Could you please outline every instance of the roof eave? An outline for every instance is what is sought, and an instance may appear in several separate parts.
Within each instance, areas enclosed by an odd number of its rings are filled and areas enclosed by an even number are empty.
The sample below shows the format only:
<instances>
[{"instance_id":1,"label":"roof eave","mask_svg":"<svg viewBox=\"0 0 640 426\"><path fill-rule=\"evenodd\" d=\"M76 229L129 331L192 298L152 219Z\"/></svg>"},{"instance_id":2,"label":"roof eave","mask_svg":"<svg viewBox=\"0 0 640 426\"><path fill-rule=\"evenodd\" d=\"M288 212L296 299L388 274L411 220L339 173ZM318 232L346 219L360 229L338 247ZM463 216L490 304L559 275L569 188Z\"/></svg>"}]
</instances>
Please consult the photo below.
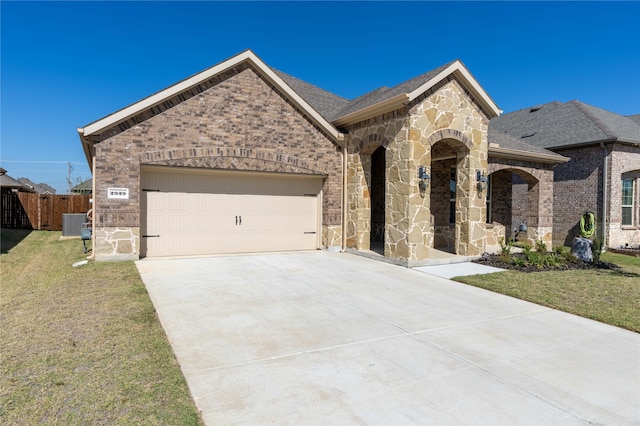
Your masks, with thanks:
<instances>
[{"instance_id":1,"label":"roof eave","mask_svg":"<svg viewBox=\"0 0 640 426\"><path fill-rule=\"evenodd\" d=\"M409 101L408 94L404 93L393 97L365 108L346 115L337 119L332 122L334 126L339 127L355 123L371 117L386 113L405 106Z\"/></svg>"},{"instance_id":2,"label":"roof eave","mask_svg":"<svg viewBox=\"0 0 640 426\"><path fill-rule=\"evenodd\" d=\"M529 161L533 161L550 164L564 163L570 161L570 158L562 156L558 154L547 154L516 150L498 147L492 147L490 146L488 150L488 155L490 156L509 159Z\"/></svg>"},{"instance_id":3,"label":"roof eave","mask_svg":"<svg viewBox=\"0 0 640 426\"><path fill-rule=\"evenodd\" d=\"M615 142L628 145L636 146L640 146L640 141L636 140L624 139L617 139Z\"/></svg>"},{"instance_id":4,"label":"roof eave","mask_svg":"<svg viewBox=\"0 0 640 426\"><path fill-rule=\"evenodd\" d=\"M615 138L606 138L608 139L595 140L564 145L550 146L544 148L551 150L563 150L579 148L587 147L592 146L598 146L602 144L617 143L628 143L636 145L640 143L636 141L632 141L626 142L622 140Z\"/></svg>"},{"instance_id":5,"label":"roof eave","mask_svg":"<svg viewBox=\"0 0 640 426\"><path fill-rule=\"evenodd\" d=\"M80 139L90 170L93 170L93 164L94 148L92 142L88 138L84 136L84 129L78 127L77 131L79 135Z\"/></svg>"},{"instance_id":6,"label":"roof eave","mask_svg":"<svg viewBox=\"0 0 640 426\"><path fill-rule=\"evenodd\" d=\"M267 80L284 91L288 99L304 112L324 131L335 140L339 139L339 131L334 127L293 90L269 67L249 49L235 56L150 96L77 130L85 137L99 134L106 129L126 120L131 117L158 104L171 97L185 91L198 84L244 62L248 62L262 73Z\"/></svg>"},{"instance_id":7,"label":"roof eave","mask_svg":"<svg viewBox=\"0 0 640 426\"><path fill-rule=\"evenodd\" d=\"M434 86L445 78L452 74L462 82L467 90L471 93L474 99L484 108L490 119L499 116L502 112L491 98L459 60L456 60L449 66L427 82L408 94L410 102L415 99Z\"/></svg>"}]
</instances>

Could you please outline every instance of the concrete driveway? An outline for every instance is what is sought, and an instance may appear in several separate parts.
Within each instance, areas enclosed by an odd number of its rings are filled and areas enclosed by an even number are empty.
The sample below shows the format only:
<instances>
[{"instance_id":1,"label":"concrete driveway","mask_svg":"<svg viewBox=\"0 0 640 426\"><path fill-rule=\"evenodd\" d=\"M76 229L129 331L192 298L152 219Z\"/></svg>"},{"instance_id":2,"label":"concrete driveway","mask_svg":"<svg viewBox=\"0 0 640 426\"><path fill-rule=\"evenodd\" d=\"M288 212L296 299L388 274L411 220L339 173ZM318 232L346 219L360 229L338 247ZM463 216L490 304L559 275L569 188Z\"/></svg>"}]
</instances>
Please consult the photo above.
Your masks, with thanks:
<instances>
[{"instance_id":1,"label":"concrete driveway","mask_svg":"<svg viewBox=\"0 0 640 426\"><path fill-rule=\"evenodd\" d=\"M533 425L640 424L640 335L620 329L420 272L353 255L322 251L313 252L165 260L144 260L136 263L172 345L194 399L207 425L258 424L292 425L529 424Z\"/></svg>"}]
</instances>

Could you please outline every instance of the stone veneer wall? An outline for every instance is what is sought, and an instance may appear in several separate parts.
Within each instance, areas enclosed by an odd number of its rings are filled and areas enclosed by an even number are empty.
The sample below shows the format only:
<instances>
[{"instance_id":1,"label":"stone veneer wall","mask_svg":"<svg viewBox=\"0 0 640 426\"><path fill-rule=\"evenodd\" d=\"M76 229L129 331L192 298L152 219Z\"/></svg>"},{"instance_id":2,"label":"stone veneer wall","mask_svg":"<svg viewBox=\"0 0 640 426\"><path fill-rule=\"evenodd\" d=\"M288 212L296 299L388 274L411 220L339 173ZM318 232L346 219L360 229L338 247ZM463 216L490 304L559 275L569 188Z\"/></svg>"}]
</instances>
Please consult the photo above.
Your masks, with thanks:
<instances>
[{"instance_id":1,"label":"stone veneer wall","mask_svg":"<svg viewBox=\"0 0 640 426\"><path fill-rule=\"evenodd\" d=\"M487 251L491 250L496 253L499 249L501 244L505 244L507 242L506 231L506 227L500 223L494 222L486 226L487 231L486 236L487 239L486 244Z\"/></svg>"},{"instance_id":2,"label":"stone veneer wall","mask_svg":"<svg viewBox=\"0 0 640 426\"><path fill-rule=\"evenodd\" d=\"M112 260L135 260L139 259L140 239L139 227L101 227L96 230L95 240L97 244L93 250L99 260L107 261Z\"/></svg>"},{"instance_id":3,"label":"stone veneer wall","mask_svg":"<svg viewBox=\"0 0 640 426\"><path fill-rule=\"evenodd\" d=\"M487 167L487 134L488 120L455 79L448 79L422 96L406 108L366 120L349 127L348 164L348 197L347 246L359 250L369 250L370 216L371 207L368 186L370 179L371 154L379 145L386 148L386 165L387 169L384 255L400 263L413 266L428 258L433 242L429 189L426 194L419 194L417 168L423 164L431 169L431 146L443 140L457 148L458 162L456 229L456 253L464 255L480 255L485 249L485 197L476 190L475 175L477 170L485 171Z\"/></svg>"},{"instance_id":4,"label":"stone veneer wall","mask_svg":"<svg viewBox=\"0 0 640 426\"><path fill-rule=\"evenodd\" d=\"M640 245L640 147L633 147L628 145L614 144L610 149L610 169L609 176L610 184L609 203L610 209L608 213L609 230L607 240L607 245L614 248L619 247ZM622 210L621 206L622 198L622 180L626 178L635 180L635 189L634 224L622 226Z\"/></svg>"},{"instance_id":5,"label":"stone veneer wall","mask_svg":"<svg viewBox=\"0 0 640 426\"><path fill-rule=\"evenodd\" d=\"M140 171L143 164L326 175L323 190L322 223L323 227L323 246L340 245L341 228L342 150L308 120L273 87L248 66L244 65L203 83L199 86L108 130L95 141L96 162L95 183L96 260L139 258L140 200ZM106 190L111 187L129 187L130 198L126 200L108 199Z\"/></svg>"}]
</instances>

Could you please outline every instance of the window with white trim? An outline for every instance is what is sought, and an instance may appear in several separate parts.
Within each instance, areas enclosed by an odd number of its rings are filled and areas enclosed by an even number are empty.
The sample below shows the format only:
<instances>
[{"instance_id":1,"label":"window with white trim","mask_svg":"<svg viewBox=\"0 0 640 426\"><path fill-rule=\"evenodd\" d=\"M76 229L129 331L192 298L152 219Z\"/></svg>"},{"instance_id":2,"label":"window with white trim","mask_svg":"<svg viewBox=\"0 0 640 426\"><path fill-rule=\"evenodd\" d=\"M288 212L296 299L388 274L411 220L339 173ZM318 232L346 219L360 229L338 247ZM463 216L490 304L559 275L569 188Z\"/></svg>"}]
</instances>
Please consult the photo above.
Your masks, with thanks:
<instances>
[{"instance_id":1,"label":"window with white trim","mask_svg":"<svg viewBox=\"0 0 640 426\"><path fill-rule=\"evenodd\" d=\"M622 226L626 225L629 226L634 224L634 207L635 183L634 179L624 179L622 182Z\"/></svg>"}]
</instances>

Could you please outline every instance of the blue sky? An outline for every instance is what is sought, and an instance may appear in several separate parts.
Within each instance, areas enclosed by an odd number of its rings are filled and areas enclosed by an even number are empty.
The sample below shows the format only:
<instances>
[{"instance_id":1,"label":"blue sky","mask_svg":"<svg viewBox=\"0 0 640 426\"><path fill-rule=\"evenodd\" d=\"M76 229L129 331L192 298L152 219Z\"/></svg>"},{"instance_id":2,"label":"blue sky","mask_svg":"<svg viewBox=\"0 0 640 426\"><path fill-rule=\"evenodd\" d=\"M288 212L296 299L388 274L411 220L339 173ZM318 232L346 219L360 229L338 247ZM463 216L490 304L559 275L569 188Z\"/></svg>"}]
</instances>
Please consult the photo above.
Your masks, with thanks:
<instances>
[{"instance_id":1,"label":"blue sky","mask_svg":"<svg viewBox=\"0 0 640 426\"><path fill-rule=\"evenodd\" d=\"M67 190L68 161L73 163L72 180L91 177L76 129L250 48L269 65L343 97L351 99L382 86L392 86L451 61L459 58L503 111L508 112L546 102L577 100L623 115L640 114L640 2L434 2L362 2L205 2L14 2L0 1L1 33L0 165L14 178L27 177L38 183L45 182L63 193Z\"/></svg>"}]
</instances>

